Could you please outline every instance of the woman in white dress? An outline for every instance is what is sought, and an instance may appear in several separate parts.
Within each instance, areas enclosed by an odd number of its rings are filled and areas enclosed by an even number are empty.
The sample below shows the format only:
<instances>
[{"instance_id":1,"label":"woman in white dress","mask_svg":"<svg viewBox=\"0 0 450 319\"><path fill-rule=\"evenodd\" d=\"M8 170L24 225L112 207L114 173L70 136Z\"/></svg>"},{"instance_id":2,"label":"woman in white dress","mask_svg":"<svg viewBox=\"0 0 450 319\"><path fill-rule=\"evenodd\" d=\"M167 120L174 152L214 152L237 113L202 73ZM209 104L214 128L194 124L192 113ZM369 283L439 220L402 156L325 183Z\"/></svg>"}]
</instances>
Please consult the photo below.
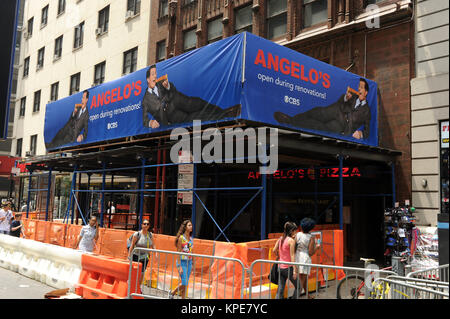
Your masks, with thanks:
<instances>
[{"instance_id":1,"label":"woman in white dress","mask_svg":"<svg viewBox=\"0 0 450 319\"><path fill-rule=\"evenodd\" d=\"M313 256L318 248L320 248L320 244L316 245L314 236L311 235L310 232L315 226L315 221L310 218L303 218L300 224L302 231L297 233L295 240L297 244L296 255L296 262L303 264L311 264L311 256ZM298 272L300 279L301 286L306 292L307 288L306 284L308 276L310 272L311 267L307 266L301 265ZM312 296L309 297L312 298Z\"/></svg>"}]
</instances>

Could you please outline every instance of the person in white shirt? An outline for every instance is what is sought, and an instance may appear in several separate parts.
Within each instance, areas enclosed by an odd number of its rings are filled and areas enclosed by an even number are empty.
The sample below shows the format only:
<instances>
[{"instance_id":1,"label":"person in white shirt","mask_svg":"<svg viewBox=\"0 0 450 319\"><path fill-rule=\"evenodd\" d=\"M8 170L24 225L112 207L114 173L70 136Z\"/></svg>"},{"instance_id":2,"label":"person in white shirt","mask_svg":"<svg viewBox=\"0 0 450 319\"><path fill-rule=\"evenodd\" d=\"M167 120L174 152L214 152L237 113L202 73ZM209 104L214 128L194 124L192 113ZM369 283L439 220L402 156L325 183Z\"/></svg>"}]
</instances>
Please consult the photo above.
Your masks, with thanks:
<instances>
[{"instance_id":1,"label":"person in white shirt","mask_svg":"<svg viewBox=\"0 0 450 319\"><path fill-rule=\"evenodd\" d=\"M93 252L95 243L97 240L99 235L98 230L98 224L96 216L91 216L88 225L83 226L81 230L80 234L77 239L76 245L75 245L74 249L78 249L78 248L84 252Z\"/></svg>"},{"instance_id":2,"label":"person in white shirt","mask_svg":"<svg viewBox=\"0 0 450 319\"><path fill-rule=\"evenodd\" d=\"M11 219L14 217L10 208L10 203L8 202L3 205L3 207L0 211L0 234L9 234L10 232Z\"/></svg>"}]
</instances>

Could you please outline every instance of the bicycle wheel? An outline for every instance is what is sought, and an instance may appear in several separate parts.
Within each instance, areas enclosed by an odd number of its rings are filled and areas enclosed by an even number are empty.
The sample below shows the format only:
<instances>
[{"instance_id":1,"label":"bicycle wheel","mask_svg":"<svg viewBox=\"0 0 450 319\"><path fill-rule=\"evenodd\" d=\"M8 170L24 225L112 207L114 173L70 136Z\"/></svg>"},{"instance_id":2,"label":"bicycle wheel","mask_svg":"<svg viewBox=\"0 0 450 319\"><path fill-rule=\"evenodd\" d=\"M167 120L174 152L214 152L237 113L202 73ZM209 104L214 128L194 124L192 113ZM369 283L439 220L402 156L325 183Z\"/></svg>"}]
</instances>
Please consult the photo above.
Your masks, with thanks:
<instances>
[{"instance_id":1,"label":"bicycle wheel","mask_svg":"<svg viewBox=\"0 0 450 319\"><path fill-rule=\"evenodd\" d=\"M349 275L342 279L339 283L337 287L337 299L358 299L359 297L364 295L364 278L358 275Z\"/></svg>"}]
</instances>

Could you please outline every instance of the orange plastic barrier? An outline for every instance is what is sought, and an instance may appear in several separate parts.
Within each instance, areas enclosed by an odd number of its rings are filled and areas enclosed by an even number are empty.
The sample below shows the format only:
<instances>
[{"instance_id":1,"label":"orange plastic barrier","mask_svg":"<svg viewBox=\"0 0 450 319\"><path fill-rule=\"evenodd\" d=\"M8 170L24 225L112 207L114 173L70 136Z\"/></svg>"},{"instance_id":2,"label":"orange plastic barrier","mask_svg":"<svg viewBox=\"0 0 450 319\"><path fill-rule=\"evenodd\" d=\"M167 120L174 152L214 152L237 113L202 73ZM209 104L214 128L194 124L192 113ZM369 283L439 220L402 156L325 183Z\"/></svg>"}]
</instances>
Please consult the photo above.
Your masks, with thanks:
<instances>
[{"instance_id":1,"label":"orange plastic barrier","mask_svg":"<svg viewBox=\"0 0 450 319\"><path fill-rule=\"evenodd\" d=\"M241 298L242 272L242 266L236 262L225 261L216 259L211 267L211 272L214 274L211 286L211 291L210 298L217 299L237 299ZM215 256L234 258L241 259L244 265L248 262L245 260L246 252L246 246L241 244L220 242L216 242L215 252Z\"/></svg>"},{"instance_id":2,"label":"orange plastic barrier","mask_svg":"<svg viewBox=\"0 0 450 319\"><path fill-rule=\"evenodd\" d=\"M85 299L122 299L127 297L128 293L128 279L130 270L130 266L129 262L105 256L97 256L84 254L82 257L82 269L78 285L74 292ZM133 262L131 273L131 293L140 293L140 285L135 283L141 279L137 269L139 263Z\"/></svg>"},{"instance_id":3,"label":"orange plastic barrier","mask_svg":"<svg viewBox=\"0 0 450 319\"><path fill-rule=\"evenodd\" d=\"M33 240L35 239L36 227L36 222L35 220L25 219L27 218L23 219L24 227L25 234L27 239L31 239Z\"/></svg>"},{"instance_id":4,"label":"orange plastic barrier","mask_svg":"<svg viewBox=\"0 0 450 319\"><path fill-rule=\"evenodd\" d=\"M47 243L55 245L62 246L64 247L65 243L67 224L63 224L59 223L49 222L50 226L48 230L48 239Z\"/></svg>"},{"instance_id":5,"label":"orange plastic barrier","mask_svg":"<svg viewBox=\"0 0 450 319\"><path fill-rule=\"evenodd\" d=\"M102 235L102 238L100 244L100 254L116 258L126 259L128 254L127 247L126 249L127 243L127 232L123 230L109 229L107 227Z\"/></svg>"},{"instance_id":6,"label":"orange plastic barrier","mask_svg":"<svg viewBox=\"0 0 450 319\"><path fill-rule=\"evenodd\" d=\"M97 241L95 243L93 253L98 254L100 255L102 244L104 234L105 230L105 228L99 228L98 233L99 231L99 235Z\"/></svg>"},{"instance_id":7,"label":"orange plastic barrier","mask_svg":"<svg viewBox=\"0 0 450 319\"><path fill-rule=\"evenodd\" d=\"M74 248L75 245L78 237L80 233L82 227L81 225L69 224L66 230L66 235L65 244L64 246L68 248Z\"/></svg>"},{"instance_id":8,"label":"orange plastic barrier","mask_svg":"<svg viewBox=\"0 0 450 319\"><path fill-rule=\"evenodd\" d=\"M41 221L39 220L37 221L36 222L36 227L35 236L34 240L45 243L48 243L48 237L50 223L45 221Z\"/></svg>"}]
</instances>

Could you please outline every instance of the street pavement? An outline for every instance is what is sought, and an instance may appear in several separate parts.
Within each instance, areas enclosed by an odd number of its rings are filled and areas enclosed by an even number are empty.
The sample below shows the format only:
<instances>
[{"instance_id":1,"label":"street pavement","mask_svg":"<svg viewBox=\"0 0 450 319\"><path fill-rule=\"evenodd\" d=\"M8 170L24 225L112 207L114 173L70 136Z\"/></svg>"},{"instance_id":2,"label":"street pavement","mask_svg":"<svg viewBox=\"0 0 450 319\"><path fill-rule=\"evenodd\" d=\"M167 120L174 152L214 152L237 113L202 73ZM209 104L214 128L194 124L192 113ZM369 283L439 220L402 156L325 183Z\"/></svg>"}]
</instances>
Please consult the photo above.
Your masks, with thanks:
<instances>
[{"instance_id":1,"label":"street pavement","mask_svg":"<svg viewBox=\"0 0 450 319\"><path fill-rule=\"evenodd\" d=\"M56 289L52 287L46 285L42 283L31 279L20 274L0 267L0 299L45 299L45 294Z\"/></svg>"}]
</instances>

